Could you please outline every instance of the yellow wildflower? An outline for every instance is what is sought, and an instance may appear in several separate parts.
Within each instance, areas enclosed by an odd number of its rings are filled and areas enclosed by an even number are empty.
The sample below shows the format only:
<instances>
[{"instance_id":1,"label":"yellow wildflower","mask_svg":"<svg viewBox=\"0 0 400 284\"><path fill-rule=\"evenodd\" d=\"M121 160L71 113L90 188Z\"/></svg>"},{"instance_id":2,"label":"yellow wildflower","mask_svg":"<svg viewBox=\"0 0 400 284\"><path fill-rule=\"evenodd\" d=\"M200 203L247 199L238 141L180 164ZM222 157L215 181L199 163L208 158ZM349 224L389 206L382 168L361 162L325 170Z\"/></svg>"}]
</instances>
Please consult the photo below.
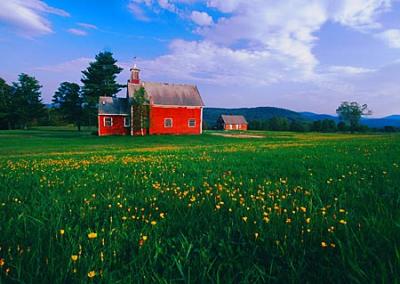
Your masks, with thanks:
<instances>
[{"instance_id":1,"label":"yellow wildflower","mask_svg":"<svg viewBox=\"0 0 400 284\"><path fill-rule=\"evenodd\" d=\"M71 255L71 260L74 262L78 260L78 255Z\"/></svg>"},{"instance_id":2,"label":"yellow wildflower","mask_svg":"<svg viewBox=\"0 0 400 284\"><path fill-rule=\"evenodd\" d=\"M291 221L291 218L287 218L286 221L287 224L291 223L292 219Z\"/></svg>"},{"instance_id":3,"label":"yellow wildflower","mask_svg":"<svg viewBox=\"0 0 400 284\"><path fill-rule=\"evenodd\" d=\"M254 235L255 235L255 239L257 239L259 237L259 233L256 232Z\"/></svg>"},{"instance_id":4,"label":"yellow wildflower","mask_svg":"<svg viewBox=\"0 0 400 284\"><path fill-rule=\"evenodd\" d=\"M148 238L149 237L145 235L143 236L142 237L143 241L146 241Z\"/></svg>"},{"instance_id":5,"label":"yellow wildflower","mask_svg":"<svg viewBox=\"0 0 400 284\"><path fill-rule=\"evenodd\" d=\"M244 216L243 218L242 216L242 220L245 222L247 222L248 217Z\"/></svg>"},{"instance_id":6,"label":"yellow wildflower","mask_svg":"<svg viewBox=\"0 0 400 284\"><path fill-rule=\"evenodd\" d=\"M88 238L91 239L97 238L97 233L93 232L92 232L88 234Z\"/></svg>"},{"instance_id":7,"label":"yellow wildflower","mask_svg":"<svg viewBox=\"0 0 400 284\"><path fill-rule=\"evenodd\" d=\"M4 258L0 258L0 267L4 266L5 265L5 261Z\"/></svg>"},{"instance_id":8,"label":"yellow wildflower","mask_svg":"<svg viewBox=\"0 0 400 284\"><path fill-rule=\"evenodd\" d=\"M64 235L65 231L64 229L60 229L59 231L60 235Z\"/></svg>"},{"instance_id":9,"label":"yellow wildflower","mask_svg":"<svg viewBox=\"0 0 400 284\"><path fill-rule=\"evenodd\" d=\"M311 220L311 218L307 218L306 221L307 224L309 224Z\"/></svg>"},{"instance_id":10,"label":"yellow wildflower","mask_svg":"<svg viewBox=\"0 0 400 284\"><path fill-rule=\"evenodd\" d=\"M327 248L327 243L323 241L321 243L321 247L325 248L326 246Z\"/></svg>"},{"instance_id":11,"label":"yellow wildflower","mask_svg":"<svg viewBox=\"0 0 400 284\"><path fill-rule=\"evenodd\" d=\"M300 210L305 213L307 211L306 207L300 207Z\"/></svg>"},{"instance_id":12,"label":"yellow wildflower","mask_svg":"<svg viewBox=\"0 0 400 284\"><path fill-rule=\"evenodd\" d=\"M335 248L337 246L333 243L332 243L329 245L333 248Z\"/></svg>"},{"instance_id":13,"label":"yellow wildflower","mask_svg":"<svg viewBox=\"0 0 400 284\"><path fill-rule=\"evenodd\" d=\"M339 221L340 224L345 224L343 225L347 224L347 221L346 221L342 219L342 220Z\"/></svg>"},{"instance_id":14,"label":"yellow wildflower","mask_svg":"<svg viewBox=\"0 0 400 284\"><path fill-rule=\"evenodd\" d=\"M91 278L95 277L96 276L96 272L95 271L91 271L88 273L88 277Z\"/></svg>"},{"instance_id":15,"label":"yellow wildflower","mask_svg":"<svg viewBox=\"0 0 400 284\"><path fill-rule=\"evenodd\" d=\"M161 212L160 214L160 218L164 219L165 217L165 213Z\"/></svg>"},{"instance_id":16,"label":"yellow wildflower","mask_svg":"<svg viewBox=\"0 0 400 284\"><path fill-rule=\"evenodd\" d=\"M152 222L151 220L151 225L153 225L153 226L157 224L157 222L153 220Z\"/></svg>"}]
</instances>

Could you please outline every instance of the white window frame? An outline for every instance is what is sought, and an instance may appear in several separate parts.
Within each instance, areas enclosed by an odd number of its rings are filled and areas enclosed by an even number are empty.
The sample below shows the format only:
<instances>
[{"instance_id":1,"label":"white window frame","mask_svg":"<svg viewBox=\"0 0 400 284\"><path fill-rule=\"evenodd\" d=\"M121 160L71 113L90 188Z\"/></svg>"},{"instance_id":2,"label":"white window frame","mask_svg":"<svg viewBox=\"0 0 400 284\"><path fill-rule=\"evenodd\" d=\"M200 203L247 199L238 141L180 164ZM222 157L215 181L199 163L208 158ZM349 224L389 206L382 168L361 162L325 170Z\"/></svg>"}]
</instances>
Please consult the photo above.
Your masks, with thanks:
<instances>
[{"instance_id":1,"label":"white window frame","mask_svg":"<svg viewBox=\"0 0 400 284\"><path fill-rule=\"evenodd\" d=\"M126 116L124 118L124 127L130 127L130 117Z\"/></svg>"},{"instance_id":2,"label":"white window frame","mask_svg":"<svg viewBox=\"0 0 400 284\"><path fill-rule=\"evenodd\" d=\"M104 126L107 127L112 127L113 125L113 118L111 117L104 117ZM110 119L110 125L107 125L107 119Z\"/></svg>"},{"instance_id":3,"label":"white window frame","mask_svg":"<svg viewBox=\"0 0 400 284\"><path fill-rule=\"evenodd\" d=\"M195 128L196 126L196 119L195 118L192 118L188 119L188 127L191 128ZM192 126L190 122L193 121L194 123Z\"/></svg>"},{"instance_id":4,"label":"white window frame","mask_svg":"<svg viewBox=\"0 0 400 284\"><path fill-rule=\"evenodd\" d=\"M171 118L164 118L164 128L172 128L173 126L173 119ZM171 125L169 126L166 125L167 120L170 120L171 121Z\"/></svg>"}]
</instances>

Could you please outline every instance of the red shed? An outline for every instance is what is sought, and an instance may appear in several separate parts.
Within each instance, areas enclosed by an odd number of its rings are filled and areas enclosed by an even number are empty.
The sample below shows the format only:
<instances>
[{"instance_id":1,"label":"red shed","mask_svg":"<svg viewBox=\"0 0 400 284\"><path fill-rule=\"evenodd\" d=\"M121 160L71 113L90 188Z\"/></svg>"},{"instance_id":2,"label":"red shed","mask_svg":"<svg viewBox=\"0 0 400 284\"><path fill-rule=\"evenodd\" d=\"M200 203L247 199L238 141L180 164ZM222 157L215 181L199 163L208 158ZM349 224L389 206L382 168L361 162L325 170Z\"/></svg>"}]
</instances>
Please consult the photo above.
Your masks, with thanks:
<instances>
[{"instance_id":1,"label":"red shed","mask_svg":"<svg viewBox=\"0 0 400 284\"><path fill-rule=\"evenodd\" d=\"M98 116L98 132L99 136L114 135L128 135L130 132L130 122L128 102L127 98L99 97Z\"/></svg>"},{"instance_id":2,"label":"red shed","mask_svg":"<svg viewBox=\"0 0 400 284\"><path fill-rule=\"evenodd\" d=\"M248 124L244 116L238 115L221 115L217 122L218 125L220 129L227 130L247 130L248 128Z\"/></svg>"},{"instance_id":3,"label":"red shed","mask_svg":"<svg viewBox=\"0 0 400 284\"><path fill-rule=\"evenodd\" d=\"M118 121L118 124L109 124L109 118L105 119L105 113L109 117L111 117L110 111L105 111L101 109L104 101L110 101L111 98L100 97L99 104L99 135L121 135L128 134L132 135L159 134L202 134L202 119L204 103L196 86L185 84L176 84L149 82L141 82L139 78L139 69L135 67L131 69L131 77L128 82L127 99L115 98L113 100L117 105L108 108L121 110L119 115L124 118L119 119L112 115L112 120ZM145 107L146 111L138 114L139 110L135 105L135 98L134 94L142 88L145 92L145 96L147 100ZM138 131L137 125L141 125Z\"/></svg>"}]
</instances>

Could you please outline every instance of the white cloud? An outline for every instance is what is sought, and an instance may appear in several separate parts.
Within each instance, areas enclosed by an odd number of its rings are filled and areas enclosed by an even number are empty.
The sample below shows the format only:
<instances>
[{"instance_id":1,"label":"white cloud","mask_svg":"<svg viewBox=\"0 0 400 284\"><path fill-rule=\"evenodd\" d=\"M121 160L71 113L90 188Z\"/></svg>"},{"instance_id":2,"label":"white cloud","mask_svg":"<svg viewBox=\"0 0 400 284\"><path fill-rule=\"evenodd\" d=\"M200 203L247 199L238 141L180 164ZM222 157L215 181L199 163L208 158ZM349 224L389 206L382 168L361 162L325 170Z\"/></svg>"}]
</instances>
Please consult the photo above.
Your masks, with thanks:
<instances>
[{"instance_id":1,"label":"white cloud","mask_svg":"<svg viewBox=\"0 0 400 284\"><path fill-rule=\"evenodd\" d=\"M162 5L159 0L133 0L134 3L171 10L189 11L189 18L200 26L194 31L203 38L196 42L182 41L176 41L171 44L170 53L148 62L155 70L163 70L166 62L178 67L170 74L175 74L177 78L184 78L220 82L224 80L230 83L240 82L244 79L255 84L263 85L280 81L314 81L320 79L320 62L312 51L318 40L317 33L326 22L335 22L359 31L375 33L380 24L377 20L379 15L391 8L391 0L338 0L334 1L320 0L289 0L285 1L265 0L218 0L198 1L206 4L205 9L213 9L222 13L214 22L207 12L190 11L190 4L185 9L181 9L184 4L185 0L164 0ZM349 66L333 66L323 71L335 77L339 73L349 75L361 74L372 70ZM201 61L196 55L202 54Z\"/></svg>"},{"instance_id":2,"label":"white cloud","mask_svg":"<svg viewBox=\"0 0 400 284\"><path fill-rule=\"evenodd\" d=\"M382 25L375 20L381 13L388 11L391 7L392 0L350 0L352 1L344 0L341 1L333 1L329 7L331 11L333 20L338 22L346 26L361 30L378 28Z\"/></svg>"},{"instance_id":3,"label":"white cloud","mask_svg":"<svg viewBox=\"0 0 400 284\"><path fill-rule=\"evenodd\" d=\"M355 75L369 73L374 72L377 70L373 69L359 67L349 66L332 66L330 67L329 68L329 72L335 73L339 75Z\"/></svg>"},{"instance_id":4,"label":"white cloud","mask_svg":"<svg viewBox=\"0 0 400 284\"><path fill-rule=\"evenodd\" d=\"M92 29L97 30L98 28L97 26L92 24L86 23L78 23L77 25L83 28L88 29Z\"/></svg>"},{"instance_id":5,"label":"white cloud","mask_svg":"<svg viewBox=\"0 0 400 284\"><path fill-rule=\"evenodd\" d=\"M214 23L212 17L205 12L193 11L191 14L191 18L193 22L200 26L208 26Z\"/></svg>"},{"instance_id":6,"label":"white cloud","mask_svg":"<svg viewBox=\"0 0 400 284\"><path fill-rule=\"evenodd\" d=\"M74 72L80 75L80 71L85 70L93 60L92 58L82 57L80 58L79 58L64 62L52 65L43 66L35 68L35 70L54 73L69 73Z\"/></svg>"},{"instance_id":7,"label":"white cloud","mask_svg":"<svg viewBox=\"0 0 400 284\"><path fill-rule=\"evenodd\" d=\"M211 83L221 85L242 85L247 84L266 85L278 82L284 79L288 81L294 81L303 80L304 73L302 67L291 66L285 57L278 54L273 54L267 50L262 51L241 49L234 49L220 46L214 43L207 41L192 41L174 40L170 46L170 53L152 60L139 60L138 63L151 77L161 76L169 80L173 79L183 81L189 81Z\"/></svg>"},{"instance_id":8,"label":"white cloud","mask_svg":"<svg viewBox=\"0 0 400 284\"><path fill-rule=\"evenodd\" d=\"M79 29L71 28L72 29L68 29L67 31L72 34L79 36L86 36L87 34L87 32L83 30Z\"/></svg>"},{"instance_id":9,"label":"white cloud","mask_svg":"<svg viewBox=\"0 0 400 284\"><path fill-rule=\"evenodd\" d=\"M135 16L135 18L141 21L149 21L149 16L148 18L144 11L140 6L140 5L134 2L130 2L128 5L128 8L131 13Z\"/></svg>"},{"instance_id":10,"label":"white cloud","mask_svg":"<svg viewBox=\"0 0 400 284\"><path fill-rule=\"evenodd\" d=\"M52 14L64 17L68 17L69 15L66 11L49 6L44 2L40 0L5 0L0 2L0 20L16 29L19 34L30 37L40 35L51 33L53 31L50 22L43 15Z\"/></svg>"},{"instance_id":11,"label":"white cloud","mask_svg":"<svg viewBox=\"0 0 400 284\"><path fill-rule=\"evenodd\" d=\"M377 37L384 41L389 47L394 48L400 48L400 29L390 29L378 34L377 33Z\"/></svg>"}]
</instances>

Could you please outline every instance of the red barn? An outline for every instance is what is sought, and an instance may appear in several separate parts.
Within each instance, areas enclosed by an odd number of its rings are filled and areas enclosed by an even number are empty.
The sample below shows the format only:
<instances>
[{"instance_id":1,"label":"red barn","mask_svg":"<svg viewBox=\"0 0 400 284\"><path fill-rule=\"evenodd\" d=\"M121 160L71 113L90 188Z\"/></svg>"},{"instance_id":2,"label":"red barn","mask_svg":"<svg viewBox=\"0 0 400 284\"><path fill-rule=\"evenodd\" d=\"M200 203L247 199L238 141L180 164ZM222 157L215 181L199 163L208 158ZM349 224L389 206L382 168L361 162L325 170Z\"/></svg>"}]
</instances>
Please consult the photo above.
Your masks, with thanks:
<instances>
[{"instance_id":1,"label":"red barn","mask_svg":"<svg viewBox=\"0 0 400 284\"><path fill-rule=\"evenodd\" d=\"M141 82L139 76L140 70L135 67L131 69L131 77L128 83L127 94L127 98L121 98L99 97L99 104L98 122L99 128L98 132L100 136L107 135L143 135L148 134L152 135L157 134L202 134L203 101L196 86L184 84L175 84L148 82ZM147 103L139 110L135 102L135 93L140 90L143 88ZM139 129L136 125L140 125Z\"/></svg>"},{"instance_id":2,"label":"red barn","mask_svg":"<svg viewBox=\"0 0 400 284\"><path fill-rule=\"evenodd\" d=\"M238 115L221 115L217 122L217 124L220 129L227 130L247 130L248 128L248 124L244 116Z\"/></svg>"}]
</instances>

